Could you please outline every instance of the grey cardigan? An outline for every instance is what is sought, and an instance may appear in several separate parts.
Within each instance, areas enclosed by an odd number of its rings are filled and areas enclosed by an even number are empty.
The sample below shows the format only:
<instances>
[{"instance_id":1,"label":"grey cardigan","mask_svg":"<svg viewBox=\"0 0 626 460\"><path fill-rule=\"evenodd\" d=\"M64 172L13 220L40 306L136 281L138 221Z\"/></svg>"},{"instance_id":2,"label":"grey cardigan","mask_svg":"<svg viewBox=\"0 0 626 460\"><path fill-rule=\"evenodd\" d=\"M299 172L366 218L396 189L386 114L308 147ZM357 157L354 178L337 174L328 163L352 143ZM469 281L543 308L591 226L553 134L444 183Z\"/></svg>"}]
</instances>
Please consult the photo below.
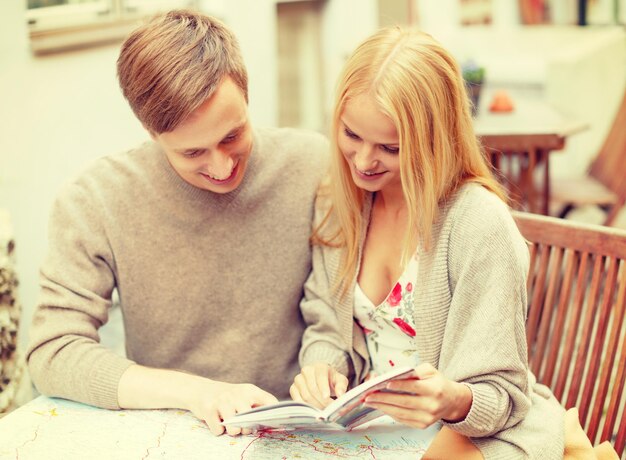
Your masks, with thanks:
<instances>
[{"instance_id":1,"label":"grey cardigan","mask_svg":"<svg viewBox=\"0 0 626 460\"><path fill-rule=\"evenodd\" d=\"M470 438L486 459L523 458L553 459L562 458L564 445L564 411L546 386L538 384L528 368L525 324L527 304L526 283L529 264L528 249L505 204L496 196L477 184L466 184L441 206L439 216L434 224L429 250L421 251L415 289L414 313L417 349L421 362L429 362L449 379L466 384L472 390L473 402L467 417L459 423L446 423L449 427ZM359 383L369 371L369 358L363 334L353 318L353 296L356 274L352 277L349 293L342 298L331 289L339 273L341 249L316 245L313 249L313 270L306 284L301 308L307 327L303 338L300 358L301 366L317 361L328 362ZM316 209L316 223L322 219L328 208L328 201L320 197ZM366 230L369 221L372 199L369 194L363 209ZM364 230L359 244L362 249L365 234Z\"/></svg>"}]
</instances>

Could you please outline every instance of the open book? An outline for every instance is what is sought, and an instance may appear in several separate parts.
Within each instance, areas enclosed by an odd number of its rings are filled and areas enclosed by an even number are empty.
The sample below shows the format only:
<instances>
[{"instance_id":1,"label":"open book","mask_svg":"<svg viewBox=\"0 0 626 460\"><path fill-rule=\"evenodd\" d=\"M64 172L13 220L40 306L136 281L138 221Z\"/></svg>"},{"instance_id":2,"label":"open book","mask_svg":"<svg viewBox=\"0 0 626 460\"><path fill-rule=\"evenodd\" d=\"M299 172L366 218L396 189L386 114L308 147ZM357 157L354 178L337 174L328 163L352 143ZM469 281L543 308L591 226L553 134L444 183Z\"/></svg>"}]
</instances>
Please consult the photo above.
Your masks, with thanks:
<instances>
[{"instance_id":1,"label":"open book","mask_svg":"<svg viewBox=\"0 0 626 460\"><path fill-rule=\"evenodd\" d=\"M351 429L383 415L383 412L364 406L363 402L366 396L377 391L387 391L386 386L389 381L396 379L408 378L413 372L413 367L402 367L373 378L357 386L338 398L322 410L305 403L292 401L284 401L276 404L263 406L241 413L224 420L223 425L255 429Z\"/></svg>"}]
</instances>

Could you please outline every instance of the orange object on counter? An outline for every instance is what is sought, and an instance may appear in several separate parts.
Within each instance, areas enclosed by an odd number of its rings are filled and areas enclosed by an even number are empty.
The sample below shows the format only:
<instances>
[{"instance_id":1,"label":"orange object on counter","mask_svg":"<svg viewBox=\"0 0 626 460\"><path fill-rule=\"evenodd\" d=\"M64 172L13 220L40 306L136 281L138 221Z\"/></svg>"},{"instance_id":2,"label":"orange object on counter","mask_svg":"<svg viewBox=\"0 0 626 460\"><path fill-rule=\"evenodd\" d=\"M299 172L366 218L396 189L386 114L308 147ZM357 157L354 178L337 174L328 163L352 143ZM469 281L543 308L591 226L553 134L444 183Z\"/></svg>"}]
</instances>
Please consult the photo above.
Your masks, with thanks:
<instances>
[{"instance_id":1,"label":"orange object on counter","mask_svg":"<svg viewBox=\"0 0 626 460\"><path fill-rule=\"evenodd\" d=\"M492 112L510 112L514 110L513 102L511 98L507 92L503 90L498 90L500 91L496 91L490 104L489 109Z\"/></svg>"}]
</instances>

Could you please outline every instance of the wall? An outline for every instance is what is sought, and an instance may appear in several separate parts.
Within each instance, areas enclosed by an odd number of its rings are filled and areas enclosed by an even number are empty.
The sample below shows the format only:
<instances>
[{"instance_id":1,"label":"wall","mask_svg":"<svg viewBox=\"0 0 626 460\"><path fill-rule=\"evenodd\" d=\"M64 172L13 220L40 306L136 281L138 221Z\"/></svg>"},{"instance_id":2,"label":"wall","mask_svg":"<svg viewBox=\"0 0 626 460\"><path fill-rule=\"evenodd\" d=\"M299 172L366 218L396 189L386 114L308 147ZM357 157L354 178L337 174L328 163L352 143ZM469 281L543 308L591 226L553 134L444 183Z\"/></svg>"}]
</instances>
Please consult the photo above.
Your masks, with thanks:
<instances>
[{"instance_id":1,"label":"wall","mask_svg":"<svg viewBox=\"0 0 626 460\"><path fill-rule=\"evenodd\" d=\"M15 232L16 248L16 269L20 282L18 291L23 307L20 343L25 346L38 291L38 271L45 255L48 212L58 189L94 159L107 154L128 149L148 139L147 134L131 112L118 87L115 68L119 45L112 45L39 57L30 56L24 17L25 0L0 2L0 152L0 207L9 210ZM248 0L229 0L229 2L208 2L232 28L238 36L248 66L250 83L250 115L256 125L275 125L277 121L277 106L275 12L275 2Z\"/></svg>"},{"instance_id":2,"label":"wall","mask_svg":"<svg viewBox=\"0 0 626 460\"><path fill-rule=\"evenodd\" d=\"M322 12L321 38L322 42L322 54L324 58L323 73L326 90L324 100L326 126L330 117L330 112L334 99L337 80L344 63L348 56L358 44L378 27L378 12L376 0L335 0L326 2Z\"/></svg>"}]
</instances>

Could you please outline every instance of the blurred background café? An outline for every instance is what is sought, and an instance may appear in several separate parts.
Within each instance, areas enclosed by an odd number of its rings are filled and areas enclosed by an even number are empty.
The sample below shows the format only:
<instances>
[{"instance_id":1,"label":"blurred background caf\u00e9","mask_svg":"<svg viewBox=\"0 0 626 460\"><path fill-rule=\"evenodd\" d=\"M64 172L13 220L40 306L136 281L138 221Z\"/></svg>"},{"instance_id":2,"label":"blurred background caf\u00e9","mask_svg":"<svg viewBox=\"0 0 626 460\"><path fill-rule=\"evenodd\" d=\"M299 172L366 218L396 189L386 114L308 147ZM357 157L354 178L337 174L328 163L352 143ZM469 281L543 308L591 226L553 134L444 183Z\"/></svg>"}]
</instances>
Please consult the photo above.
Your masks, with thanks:
<instances>
[{"instance_id":1,"label":"blurred background caf\u00e9","mask_svg":"<svg viewBox=\"0 0 626 460\"><path fill-rule=\"evenodd\" d=\"M451 50L461 65L475 105L475 128L498 175L508 188L515 209L626 229L626 190L626 0L86 0L5 0L0 3L0 326L0 414L33 396L24 369L20 378L12 362L15 349L24 350L38 291L38 269L45 255L48 211L59 188L98 157L132 148L149 138L121 95L117 82L115 63L121 41L141 21L159 11L191 7L223 19L237 34L249 72L251 120L256 125L301 127L327 133L336 79L346 57L364 37L383 25L413 25L429 32ZM111 320L102 330L102 343L123 352L120 312L112 311Z\"/></svg>"}]
</instances>

